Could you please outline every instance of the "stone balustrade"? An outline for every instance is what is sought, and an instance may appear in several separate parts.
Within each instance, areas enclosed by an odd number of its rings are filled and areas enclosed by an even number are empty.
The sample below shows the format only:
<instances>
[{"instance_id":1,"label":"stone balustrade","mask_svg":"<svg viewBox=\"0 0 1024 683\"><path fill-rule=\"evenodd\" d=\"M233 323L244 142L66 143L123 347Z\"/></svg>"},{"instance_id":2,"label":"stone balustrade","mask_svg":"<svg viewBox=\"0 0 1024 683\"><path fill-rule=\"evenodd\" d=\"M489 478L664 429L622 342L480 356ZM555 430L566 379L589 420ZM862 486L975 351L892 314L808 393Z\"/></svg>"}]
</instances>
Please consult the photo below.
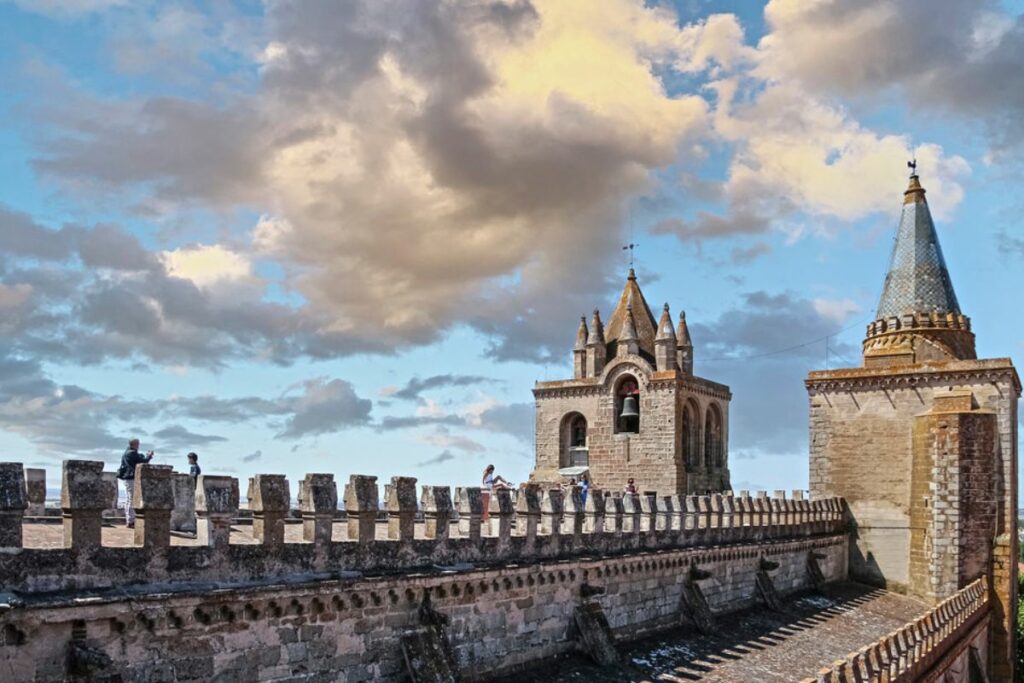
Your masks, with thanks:
<instances>
[{"instance_id":1,"label":"stone balustrade","mask_svg":"<svg viewBox=\"0 0 1024 683\"><path fill-rule=\"evenodd\" d=\"M295 573L388 571L470 563L479 565L591 555L782 542L846 532L842 499L806 500L803 496L765 495L662 496L608 493L592 488L584 502L578 490L544 490L530 483L515 491L493 491L485 514L481 488L432 486L423 486L419 497L415 478L393 477L382 505L376 476L350 475L342 500L345 520L341 529L334 528L339 492L332 474L307 474L300 487L301 541L285 539L290 503L288 480L282 475L258 475L251 480L252 537L241 544L231 540L248 531L230 529L240 507L238 478L203 474L195 484L196 542L171 544L170 519L174 503L173 474L167 466L140 465L135 481L136 526L133 547L102 544L102 512L108 505L100 462L66 460L61 485L65 548L24 547L22 536L26 479L20 463L0 463L0 545L18 550L0 554L0 575L8 577L10 590L47 591L70 587L125 585L155 581L266 580ZM154 552L164 557L159 563L149 562ZM339 530L342 541L331 538Z\"/></svg>"},{"instance_id":2,"label":"stone balustrade","mask_svg":"<svg viewBox=\"0 0 1024 683\"><path fill-rule=\"evenodd\" d=\"M932 670L940 658L950 652L954 644L964 639L990 609L987 578L982 577L939 604L914 621L823 669L814 677L804 679L803 683L854 683L871 682L906 683L921 680L922 675Z\"/></svg>"}]
</instances>

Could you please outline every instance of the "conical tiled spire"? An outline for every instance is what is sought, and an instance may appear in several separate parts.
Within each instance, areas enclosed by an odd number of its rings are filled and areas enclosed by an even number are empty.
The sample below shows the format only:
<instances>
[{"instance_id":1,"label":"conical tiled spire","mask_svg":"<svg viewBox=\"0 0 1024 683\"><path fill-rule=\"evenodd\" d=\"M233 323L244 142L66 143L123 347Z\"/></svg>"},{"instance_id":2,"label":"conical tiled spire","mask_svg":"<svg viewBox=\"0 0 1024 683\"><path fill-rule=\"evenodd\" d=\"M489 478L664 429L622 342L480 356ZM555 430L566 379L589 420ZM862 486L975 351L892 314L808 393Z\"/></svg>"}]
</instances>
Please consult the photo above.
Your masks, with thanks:
<instances>
[{"instance_id":1,"label":"conical tiled spire","mask_svg":"<svg viewBox=\"0 0 1024 683\"><path fill-rule=\"evenodd\" d=\"M912 313L948 313L959 314L960 310L943 256L923 188L916 174L911 177L905 198L889 269L879 304L876 318L880 319Z\"/></svg>"},{"instance_id":2,"label":"conical tiled spire","mask_svg":"<svg viewBox=\"0 0 1024 683\"><path fill-rule=\"evenodd\" d=\"M589 335L586 323L585 316L581 316L580 320L574 350L585 350Z\"/></svg>"},{"instance_id":3,"label":"conical tiled spire","mask_svg":"<svg viewBox=\"0 0 1024 683\"><path fill-rule=\"evenodd\" d=\"M864 362L867 367L886 366L942 360L975 358L974 336L970 329L970 321L960 310L925 196L925 192L916 173L910 177L909 187L904 194L904 201L889 268L880 300L875 321L868 325L864 348Z\"/></svg>"},{"instance_id":4,"label":"conical tiled spire","mask_svg":"<svg viewBox=\"0 0 1024 683\"><path fill-rule=\"evenodd\" d=\"M657 331L657 323L638 285L634 270L630 269L625 286L620 297L619 301L608 322L606 333L610 357L616 354L615 345L621 337L626 315L627 308L631 307L636 341L638 345L640 355L648 356L648 360L653 360L654 354L654 341Z\"/></svg>"},{"instance_id":5,"label":"conical tiled spire","mask_svg":"<svg viewBox=\"0 0 1024 683\"><path fill-rule=\"evenodd\" d=\"M687 324L685 315L685 311L680 311L679 320L676 336L676 351L677 363L680 370L684 375L693 375L693 346Z\"/></svg>"}]
</instances>

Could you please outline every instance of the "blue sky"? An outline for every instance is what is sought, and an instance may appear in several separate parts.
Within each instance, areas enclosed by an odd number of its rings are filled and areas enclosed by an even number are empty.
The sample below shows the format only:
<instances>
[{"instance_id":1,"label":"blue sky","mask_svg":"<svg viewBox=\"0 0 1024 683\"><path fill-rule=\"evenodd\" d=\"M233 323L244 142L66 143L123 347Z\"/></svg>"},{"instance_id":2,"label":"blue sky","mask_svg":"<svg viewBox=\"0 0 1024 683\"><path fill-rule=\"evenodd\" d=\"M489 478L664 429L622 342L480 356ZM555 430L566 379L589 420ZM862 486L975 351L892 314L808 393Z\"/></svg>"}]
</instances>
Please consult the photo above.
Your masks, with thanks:
<instances>
[{"instance_id":1,"label":"blue sky","mask_svg":"<svg viewBox=\"0 0 1024 683\"><path fill-rule=\"evenodd\" d=\"M910 158L916 154L961 306L974 322L979 355L1020 357L1024 345L1015 305L1024 253L1019 182L1024 126L1024 26L1021 3L896 0L636 3L623 0L488 3L312 2L158 3L109 0L21 0L0 5L0 282L0 446L9 458L53 468L66 456L115 460L129 435L138 435L163 461L183 467L187 450L197 450L207 471L301 475L309 471L417 476L424 483L471 483L488 461L514 482L526 478L532 462L532 382L571 375L570 352L579 316L598 306L607 316L629 266L620 245L635 241L638 277L650 304L686 310L694 338L696 373L732 386L730 462L736 488L802 488L807 477L805 373L826 363L825 335L831 365L855 364L882 285Z\"/></svg>"}]
</instances>

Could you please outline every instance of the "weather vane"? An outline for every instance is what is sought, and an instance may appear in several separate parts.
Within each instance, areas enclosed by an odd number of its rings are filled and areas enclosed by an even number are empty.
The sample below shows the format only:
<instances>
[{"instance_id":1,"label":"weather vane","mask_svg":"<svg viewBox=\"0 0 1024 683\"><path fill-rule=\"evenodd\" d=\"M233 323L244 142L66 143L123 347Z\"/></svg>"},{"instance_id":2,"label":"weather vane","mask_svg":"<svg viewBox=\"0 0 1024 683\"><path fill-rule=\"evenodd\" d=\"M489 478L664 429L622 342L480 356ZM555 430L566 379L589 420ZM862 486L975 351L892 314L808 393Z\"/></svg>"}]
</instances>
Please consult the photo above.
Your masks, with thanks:
<instances>
[{"instance_id":1,"label":"weather vane","mask_svg":"<svg viewBox=\"0 0 1024 683\"><path fill-rule=\"evenodd\" d=\"M916 175L917 162L916 157L912 160L907 162L907 166L911 169L911 175Z\"/></svg>"},{"instance_id":2,"label":"weather vane","mask_svg":"<svg viewBox=\"0 0 1024 683\"><path fill-rule=\"evenodd\" d=\"M633 269L634 265L634 248L640 245L634 243L630 243L623 246L622 250L629 250L629 260L630 268Z\"/></svg>"}]
</instances>

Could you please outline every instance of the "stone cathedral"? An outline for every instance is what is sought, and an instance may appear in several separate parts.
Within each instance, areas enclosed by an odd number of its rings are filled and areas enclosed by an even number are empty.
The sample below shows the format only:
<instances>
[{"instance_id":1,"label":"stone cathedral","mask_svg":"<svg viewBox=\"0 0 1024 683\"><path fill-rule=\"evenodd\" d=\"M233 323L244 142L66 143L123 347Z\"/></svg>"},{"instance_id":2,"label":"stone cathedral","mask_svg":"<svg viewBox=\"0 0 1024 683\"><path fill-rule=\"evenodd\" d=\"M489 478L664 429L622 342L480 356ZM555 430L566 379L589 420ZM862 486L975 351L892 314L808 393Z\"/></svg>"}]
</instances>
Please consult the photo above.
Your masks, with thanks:
<instances>
[{"instance_id":1,"label":"stone cathedral","mask_svg":"<svg viewBox=\"0 0 1024 683\"><path fill-rule=\"evenodd\" d=\"M810 491L731 491L728 464L729 387L693 375L694 351L684 315L675 326L667 305L655 319L632 272L606 326L598 312L578 327L571 379L536 384L537 455L531 480L514 491L500 487L419 485L415 476L394 475L382 486L369 474L312 472L295 483L282 474L258 474L249 481L248 505L241 509L239 477L205 472L195 479L166 465L140 464L134 482L135 528L116 523L116 479L101 460L64 460L59 474L60 502L47 501L47 471L0 460L0 681L43 683L193 681L516 681L755 681L769 683L984 683L1013 681L1016 662L1018 375L1009 358L978 359L970 320L960 308L917 174L904 194L891 263L874 321L867 326L861 367L811 372L805 381L810 406ZM555 486L583 468L592 474L589 492ZM622 490L631 476L639 491Z\"/></svg>"},{"instance_id":2,"label":"stone cathedral","mask_svg":"<svg viewBox=\"0 0 1024 683\"><path fill-rule=\"evenodd\" d=\"M729 387L694 375L693 347L684 313L679 314L678 328L674 328L667 302L657 322L638 284L635 272L631 268L619 301L605 326L596 308L589 324L581 317L573 351L573 379L538 383L534 389L536 404L536 466L529 479L537 483L560 482L559 469L587 466L594 486L620 491L632 476L639 490L665 495L716 492L730 489L727 451Z\"/></svg>"}]
</instances>

